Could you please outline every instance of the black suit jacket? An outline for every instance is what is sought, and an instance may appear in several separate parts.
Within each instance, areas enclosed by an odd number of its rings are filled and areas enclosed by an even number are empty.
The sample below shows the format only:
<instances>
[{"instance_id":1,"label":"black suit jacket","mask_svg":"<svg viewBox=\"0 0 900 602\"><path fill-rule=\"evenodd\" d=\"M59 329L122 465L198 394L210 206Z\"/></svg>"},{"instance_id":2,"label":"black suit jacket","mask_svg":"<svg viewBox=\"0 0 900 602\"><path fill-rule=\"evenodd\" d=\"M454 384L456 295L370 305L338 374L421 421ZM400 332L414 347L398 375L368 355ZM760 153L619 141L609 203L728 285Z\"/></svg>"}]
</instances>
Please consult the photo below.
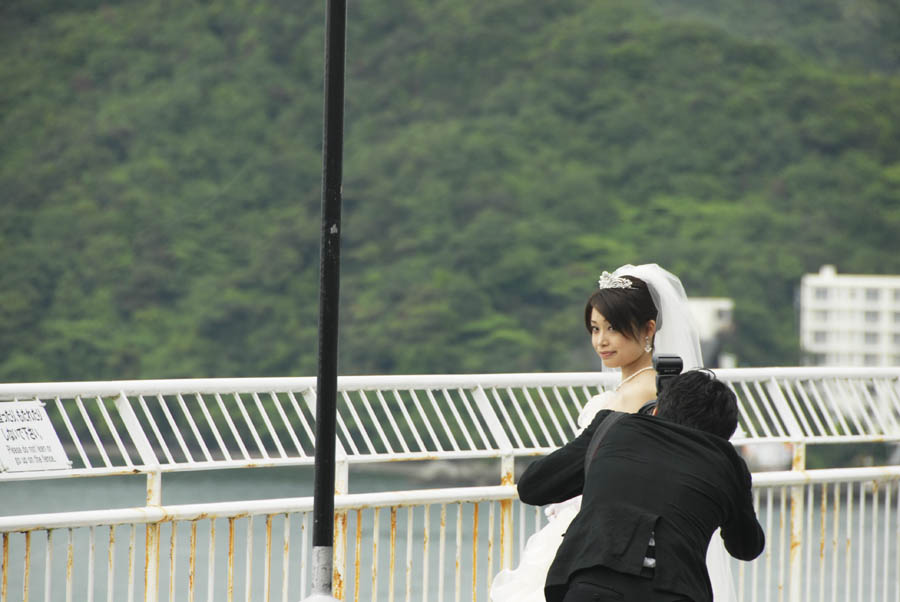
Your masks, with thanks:
<instances>
[{"instance_id":1,"label":"black suit jacket","mask_svg":"<svg viewBox=\"0 0 900 602\"><path fill-rule=\"evenodd\" d=\"M751 476L744 461L729 442L714 435L649 416L630 414L625 416L606 433L585 479L584 464L586 451L595 430L611 411L600 411L589 427L567 445L528 466L517 485L521 501L535 505L559 502L583 493L581 509L572 521L548 573L545 590L547 601L562 599L570 576L579 569L601 565L625 574L640 575L651 532L655 532L656 566L653 577L655 589L678 593L698 602L712 601L712 591L704 559L711 536L719 526L727 551L741 560L752 560L762 552L765 538L752 505Z\"/></svg>"}]
</instances>

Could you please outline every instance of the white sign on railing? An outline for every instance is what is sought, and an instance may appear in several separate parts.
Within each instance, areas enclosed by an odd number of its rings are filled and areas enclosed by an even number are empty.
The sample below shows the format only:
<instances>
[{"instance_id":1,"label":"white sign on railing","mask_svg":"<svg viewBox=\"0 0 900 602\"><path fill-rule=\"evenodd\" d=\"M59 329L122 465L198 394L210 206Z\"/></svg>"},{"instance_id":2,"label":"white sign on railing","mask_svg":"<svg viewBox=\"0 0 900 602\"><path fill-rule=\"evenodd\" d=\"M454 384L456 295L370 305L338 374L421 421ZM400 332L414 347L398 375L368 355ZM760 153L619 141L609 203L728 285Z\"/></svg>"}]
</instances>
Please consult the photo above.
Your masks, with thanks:
<instances>
[{"instance_id":1,"label":"white sign on railing","mask_svg":"<svg viewBox=\"0 0 900 602\"><path fill-rule=\"evenodd\" d=\"M0 403L0 472L8 471L12 472L69 469L70 464L64 449L41 402L36 401Z\"/></svg>"}]
</instances>

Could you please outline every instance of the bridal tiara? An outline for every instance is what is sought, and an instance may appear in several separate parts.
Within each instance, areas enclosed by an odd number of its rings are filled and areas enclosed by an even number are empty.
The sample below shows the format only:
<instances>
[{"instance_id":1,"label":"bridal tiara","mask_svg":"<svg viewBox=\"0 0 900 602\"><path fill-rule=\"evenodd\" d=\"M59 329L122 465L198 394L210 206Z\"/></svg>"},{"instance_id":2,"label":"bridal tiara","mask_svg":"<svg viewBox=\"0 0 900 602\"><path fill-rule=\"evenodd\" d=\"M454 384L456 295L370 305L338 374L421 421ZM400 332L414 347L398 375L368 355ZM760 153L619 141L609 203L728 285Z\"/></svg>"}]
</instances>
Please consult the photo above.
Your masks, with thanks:
<instances>
[{"instance_id":1,"label":"bridal tiara","mask_svg":"<svg viewBox=\"0 0 900 602\"><path fill-rule=\"evenodd\" d=\"M613 275L606 271L604 271L601 275L598 281L598 285L600 289L632 289L632 282L625 278Z\"/></svg>"}]
</instances>

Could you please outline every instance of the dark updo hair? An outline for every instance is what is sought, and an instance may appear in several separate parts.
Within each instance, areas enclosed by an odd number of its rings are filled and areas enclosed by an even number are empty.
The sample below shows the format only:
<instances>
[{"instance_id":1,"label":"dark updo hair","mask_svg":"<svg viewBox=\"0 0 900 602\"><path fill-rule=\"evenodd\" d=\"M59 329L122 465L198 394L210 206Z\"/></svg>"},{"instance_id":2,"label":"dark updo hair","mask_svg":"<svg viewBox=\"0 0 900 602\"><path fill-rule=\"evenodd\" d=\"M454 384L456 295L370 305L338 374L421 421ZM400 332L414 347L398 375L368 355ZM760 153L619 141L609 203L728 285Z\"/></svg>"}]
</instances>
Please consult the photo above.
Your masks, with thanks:
<instances>
[{"instance_id":1,"label":"dark updo hair","mask_svg":"<svg viewBox=\"0 0 900 602\"><path fill-rule=\"evenodd\" d=\"M693 370L676 376L669 380L659 394L656 416L689 427L706 431L728 440L736 430L738 423L738 411L736 395L727 385L718 380L712 372L705 370Z\"/></svg>"},{"instance_id":2,"label":"dark updo hair","mask_svg":"<svg viewBox=\"0 0 900 602\"><path fill-rule=\"evenodd\" d=\"M593 308L597 310L615 330L636 341L640 340L640 332L649 320L656 320L658 312L646 283L637 277L629 275L621 276L632 283L632 287L628 289L616 288L601 288L596 290L589 299L585 308L585 327L591 332L591 317Z\"/></svg>"}]
</instances>

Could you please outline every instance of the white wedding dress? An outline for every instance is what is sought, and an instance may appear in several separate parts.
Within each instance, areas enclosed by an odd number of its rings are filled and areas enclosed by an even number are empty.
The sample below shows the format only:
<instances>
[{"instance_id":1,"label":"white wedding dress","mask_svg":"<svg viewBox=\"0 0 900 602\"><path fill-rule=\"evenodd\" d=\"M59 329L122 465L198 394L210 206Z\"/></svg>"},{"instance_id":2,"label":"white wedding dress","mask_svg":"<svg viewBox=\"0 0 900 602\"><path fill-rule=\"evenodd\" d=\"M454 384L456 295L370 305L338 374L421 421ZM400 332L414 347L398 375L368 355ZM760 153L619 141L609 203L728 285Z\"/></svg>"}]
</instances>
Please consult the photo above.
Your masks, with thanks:
<instances>
[{"instance_id":1,"label":"white wedding dress","mask_svg":"<svg viewBox=\"0 0 900 602\"><path fill-rule=\"evenodd\" d=\"M580 509L581 495L561 503L550 505L544 510L549 522L529 538L522 552L519 565L514 569L501 570L494 578L490 592L490 602L545 602L543 589L547 573L569 524ZM692 318L683 286L677 277L655 264L625 265L614 271L613 276L632 275L642 279L647 284L658 312L655 352L661 355L677 355L682 358L685 371L703 366L698 331ZM713 535L707 553L707 567L713 590L715 602L738 602L727 553L718 530ZM607 391L589 399L578 417L578 426L581 431L588 426L598 411L606 407L613 392Z\"/></svg>"}]
</instances>

